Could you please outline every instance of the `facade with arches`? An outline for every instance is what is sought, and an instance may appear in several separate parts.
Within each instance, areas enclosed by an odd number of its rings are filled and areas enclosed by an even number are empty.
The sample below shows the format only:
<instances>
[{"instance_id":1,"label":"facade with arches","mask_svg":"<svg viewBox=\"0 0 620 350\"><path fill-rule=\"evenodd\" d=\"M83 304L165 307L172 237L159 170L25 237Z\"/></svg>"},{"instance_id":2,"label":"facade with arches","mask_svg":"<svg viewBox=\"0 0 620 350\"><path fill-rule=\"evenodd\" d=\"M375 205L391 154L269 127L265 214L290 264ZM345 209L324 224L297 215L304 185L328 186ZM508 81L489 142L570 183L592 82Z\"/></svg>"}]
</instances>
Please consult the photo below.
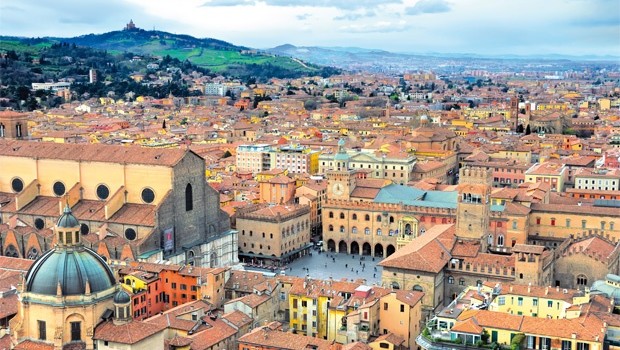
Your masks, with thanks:
<instances>
[{"instance_id":1,"label":"facade with arches","mask_svg":"<svg viewBox=\"0 0 620 350\"><path fill-rule=\"evenodd\" d=\"M26 139L29 135L28 127L27 123L29 118L27 114L17 112L8 110L6 111L0 111L0 140L5 139Z\"/></svg>"},{"instance_id":2,"label":"facade with arches","mask_svg":"<svg viewBox=\"0 0 620 350\"><path fill-rule=\"evenodd\" d=\"M5 166L0 174L0 197L5 204L0 208L0 223L9 223L9 230L3 231L2 252L23 257L34 256L33 246L40 252L50 248L45 233L66 203L81 221L80 231L87 245L109 260L130 260L145 259L149 261L168 260L174 263L210 266L213 254L220 265L231 265L237 262L236 232L230 229L229 216L219 208L219 194L205 182L205 160L193 152L180 149L156 149L95 144L63 144L6 140L0 140L0 162ZM32 238L20 226L30 226L40 235L36 240ZM194 255L188 259L190 249Z\"/></svg>"}]
</instances>

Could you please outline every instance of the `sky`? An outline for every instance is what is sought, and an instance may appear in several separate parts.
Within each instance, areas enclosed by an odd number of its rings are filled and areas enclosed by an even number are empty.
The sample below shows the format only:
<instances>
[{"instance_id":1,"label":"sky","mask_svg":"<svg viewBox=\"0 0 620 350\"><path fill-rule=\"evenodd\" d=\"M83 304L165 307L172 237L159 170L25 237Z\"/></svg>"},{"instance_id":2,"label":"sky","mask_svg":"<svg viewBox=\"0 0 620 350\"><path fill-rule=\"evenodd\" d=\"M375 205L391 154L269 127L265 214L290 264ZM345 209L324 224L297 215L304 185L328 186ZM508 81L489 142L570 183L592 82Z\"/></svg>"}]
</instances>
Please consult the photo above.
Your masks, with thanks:
<instances>
[{"instance_id":1,"label":"sky","mask_svg":"<svg viewBox=\"0 0 620 350\"><path fill-rule=\"evenodd\" d=\"M203 38L214 38L253 48L269 48L284 44L300 46L346 46L414 53L473 53L491 55L543 55L554 54L577 55L609 55L620 56L620 0L333 0L52 0L1 0L0 5L0 35L35 37L53 36L66 37L120 30L131 18L139 28L159 30Z\"/></svg>"}]
</instances>

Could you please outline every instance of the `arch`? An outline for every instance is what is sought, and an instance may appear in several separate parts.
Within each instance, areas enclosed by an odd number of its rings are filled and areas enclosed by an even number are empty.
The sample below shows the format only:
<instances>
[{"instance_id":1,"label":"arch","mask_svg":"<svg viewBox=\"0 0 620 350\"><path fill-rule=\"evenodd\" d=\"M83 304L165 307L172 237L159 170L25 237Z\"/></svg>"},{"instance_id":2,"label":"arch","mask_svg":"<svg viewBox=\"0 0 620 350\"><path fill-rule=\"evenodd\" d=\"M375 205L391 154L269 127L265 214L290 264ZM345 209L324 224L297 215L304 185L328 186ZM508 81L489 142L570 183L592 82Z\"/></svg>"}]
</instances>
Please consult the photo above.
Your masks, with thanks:
<instances>
[{"instance_id":1,"label":"arch","mask_svg":"<svg viewBox=\"0 0 620 350\"><path fill-rule=\"evenodd\" d=\"M367 235L371 234L370 233L370 230L367 226L364 230L364 234Z\"/></svg>"},{"instance_id":2,"label":"arch","mask_svg":"<svg viewBox=\"0 0 620 350\"><path fill-rule=\"evenodd\" d=\"M405 225L404 232L407 235L411 235L412 231L410 230L412 230L411 225L410 223L406 223Z\"/></svg>"},{"instance_id":3,"label":"arch","mask_svg":"<svg viewBox=\"0 0 620 350\"><path fill-rule=\"evenodd\" d=\"M341 253L347 253L348 251L347 247L347 243L345 241L341 240L339 243L338 248L338 252Z\"/></svg>"},{"instance_id":4,"label":"arch","mask_svg":"<svg viewBox=\"0 0 620 350\"><path fill-rule=\"evenodd\" d=\"M382 232L381 228L379 228L376 230L376 234L379 236L383 235L382 234Z\"/></svg>"},{"instance_id":5,"label":"arch","mask_svg":"<svg viewBox=\"0 0 620 350\"><path fill-rule=\"evenodd\" d=\"M352 220L357 220L357 214L353 213L355 214L352 214Z\"/></svg>"},{"instance_id":6,"label":"arch","mask_svg":"<svg viewBox=\"0 0 620 350\"><path fill-rule=\"evenodd\" d=\"M371 255L372 251L371 245L367 242L365 242L362 247L362 255Z\"/></svg>"},{"instance_id":7,"label":"arch","mask_svg":"<svg viewBox=\"0 0 620 350\"><path fill-rule=\"evenodd\" d=\"M33 248L30 248L27 254L27 258L32 260L36 260L38 258L39 254L39 252L37 248L35 247L31 247Z\"/></svg>"},{"instance_id":8,"label":"arch","mask_svg":"<svg viewBox=\"0 0 620 350\"><path fill-rule=\"evenodd\" d=\"M381 215L377 215L376 217L376 221L379 222L383 221L382 220Z\"/></svg>"},{"instance_id":9,"label":"arch","mask_svg":"<svg viewBox=\"0 0 620 350\"><path fill-rule=\"evenodd\" d=\"M358 243L354 241L354 242L351 243L351 249L350 254L353 254L358 255L360 252L360 248Z\"/></svg>"},{"instance_id":10,"label":"arch","mask_svg":"<svg viewBox=\"0 0 620 350\"><path fill-rule=\"evenodd\" d=\"M576 278L576 284L578 288L580 287L584 287L588 285L588 280L587 276L583 274L579 274Z\"/></svg>"},{"instance_id":11,"label":"arch","mask_svg":"<svg viewBox=\"0 0 620 350\"><path fill-rule=\"evenodd\" d=\"M394 281L391 284L391 288L394 289L400 289L400 286L398 282Z\"/></svg>"},{"instance_id":12,"label":"arch","mask_svg":"<svg viewBox=\"0 0 620 350\"><path fill-rule=\"evenodd\" d=\"M4 138L5 136L5 125L2 123L0 123L0 138Z\"/></svg>"},{"instance_id":13,"label":"arch","mask_svg":"<svg viewBox=\"0 0 620 350\"><path fill-rule=\"evenodd\" d=\"M330 218L333 218L334 216L333 212L330 211L328 214L329 219Z\"/></svg>"},{"instance_id":14,"label":"arch","mask_svg":"<svg viewBox=\"0 0 620 350\"><path fill-rule=\"evenodd\" d=\"M343 225L341 225L339 229L340 234L341 233L344 233L345 231L345 226Z\"/></svg>"},{"instance_id":15,"label":"arch","mask_svg":"<svg viewBox=\"0 0 620 350\"><path fill-rule=\"evenodd\" d=\"M493 234L489 234L487 240L487 244L490 246L494 245L493 244Z\"/></svg>"},{"instance_id":16,"label":"arch","mask_svg":"<svg viewBox=\"0 0 620 350\"><path fill-rule=\"evenodd\" d=\"M327 247L329 252L335 252L336 250L335 241L333 239L329 239L327 242Z\"/></svg>"},{"instance_id":17,"label":"arch","mask_svg":"<svg viewBox=\"0 0 620 350\"><path fill-rule=\"evenodd\" d=\"M452 276L448 276L448 281L447 279L448 284L454 284L454 277Z\"/></svg>"},{"instance_id":18,"label":"arch","mask_svg":"<svg viewBox=\"0 0 620 350\"><path fill-rule=\"evenodd\" d=\"M415 285L414 285L412 289L413 291L424 292L424 291L423 287L417 284Z\"/></svg>"},{"instance_id":19,"label":"arch","mask_svg":"<svg viewBox=\"0 0 620 350\"><path fill-rule=\"evenodd\" d=\"M4 256L18 258L19 256L19 255L18 251L14 245L10 244L6 247Z\"/></svg>"},{"instance_id":20,"label":"arch","mask_svg":"<svg viewBox=\"0 0 620 350\"><path fill-rule=\"evenodd\" d=\"M503 247L504 245L504 237L501 233L499 236L498 234L497 241L497 246L499 247Z\"/></svg>"},{"instance_id":21,"label":"arch","mask_svg":"<svg viewBox=\"0 0 620 350\"><path fill-rule=\"evenodd\" d=\"M345 219L345 215L344 212L340 212L339 217L341 219Z\"/></svg>"},{"instance_id":22,"label":"arch","mask_svg":"<svg viewBox=\"0 0 620 350\"><path fill-rule=\"evenodd\" d=\"M394 216L390 216L389 219L389 223L394 223L395 221Z\"/></svg>"},{"instance_id":23,"label":"arch","mask_svg":"<svg viewBox=\"0 0 620 350\"><path fill-rule=\"evenodd\" d=\"M358 227L354 226L351 228L351 233L353 234L357 234L357 228Z\"/></svg>"},{"instance_id":24,"label":"arch","mask_svg":"<svg viewBox=\"0 0 620 350\"><path fill-rule=\"evenodd\" d=\"M386 257L390 256L391 255L395 252L395 247L391 244L387 246L386 251Z\"/></svg>"},{"instance_id":25,"label":"arch","mask_svg":"<svg viewBox=\"0 0 620 350\"><path fill-rule=\"evenodd\" d=\"M209 264L212 268L217 266L218 264L218 257L216 252L212 252L210 255L210 262Z\"/></svg>"},{"instance_id":26,"label":"arch","mask_svg":"<svg viewBox=\"0 0 620 350\"><path fill-rule=\"evenodd\" d=\"M374 252L374 256L377 257L383 257L384 253L383 250L383 246L379 243L375 245Z\"/></svg>"},{"instance_id":27,"label":"arch","mask_svg":"<svg viewBox=\"0 0 620 350\"><path fill-rule=\"evenodd\" d=\"M366 214L365 217L365 221L370 221L370 217L369 214Z\"/></svg>"},{"instance_id":28,"label":"arch","mask_svg":"<svg viewBox=\"0 0 620 350\"><path fill-rule=\"evenodd\" d=\"M193 210L193 191L192 186L189 182L186 186L185 193L185 209L186 211L190 211Z\"/></svg>"},{"instance_id":29,"label":"arch","mask_svg":"<svg viewBox=\"0 0 620 350\"><path fill-rule=\"evenodd\" d=\"M329 224L331 225L328 225L328 231L333 232L334 228L333 225Z\"/></svg>"}]
</instances>

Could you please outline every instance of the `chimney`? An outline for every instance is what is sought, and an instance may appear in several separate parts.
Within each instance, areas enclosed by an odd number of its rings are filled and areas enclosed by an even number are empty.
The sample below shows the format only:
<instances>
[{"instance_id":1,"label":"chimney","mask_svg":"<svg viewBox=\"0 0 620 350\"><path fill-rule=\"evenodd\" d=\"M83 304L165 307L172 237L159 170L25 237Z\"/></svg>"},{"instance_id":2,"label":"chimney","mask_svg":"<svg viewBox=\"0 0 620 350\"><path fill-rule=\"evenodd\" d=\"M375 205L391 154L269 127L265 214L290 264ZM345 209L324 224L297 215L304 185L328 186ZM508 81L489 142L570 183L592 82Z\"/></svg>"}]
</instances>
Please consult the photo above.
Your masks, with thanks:
<instances>
[{"instance_id":1,"label":"chimney","mask_svg":"<svg viewBox=\"0 0 620 350\"><path fill-rule=\"evenodd\" d=\"M558 293L560 289L559 286L556 286L556 290Z\"/></svg>"},{"instance_id":2,"label":"chimney","mask_svg":"<svg viewBox=\"0 0 620 350\"><path fill-rule=\"evenodd\" d=\"M528 289L527 290L528 294L531 293L531 283L532 282L528 283Z\"/></svg>"},{"instance_id":3,"label":"chimney","mask_svg":"<svg viewBox=\"0 0 620 350\"><path fill-rule=\"evenodd\" d=\"M545 290L545 295L548 295L549 291L549 287L546 287Z\"/></svg>"}]
</instances>

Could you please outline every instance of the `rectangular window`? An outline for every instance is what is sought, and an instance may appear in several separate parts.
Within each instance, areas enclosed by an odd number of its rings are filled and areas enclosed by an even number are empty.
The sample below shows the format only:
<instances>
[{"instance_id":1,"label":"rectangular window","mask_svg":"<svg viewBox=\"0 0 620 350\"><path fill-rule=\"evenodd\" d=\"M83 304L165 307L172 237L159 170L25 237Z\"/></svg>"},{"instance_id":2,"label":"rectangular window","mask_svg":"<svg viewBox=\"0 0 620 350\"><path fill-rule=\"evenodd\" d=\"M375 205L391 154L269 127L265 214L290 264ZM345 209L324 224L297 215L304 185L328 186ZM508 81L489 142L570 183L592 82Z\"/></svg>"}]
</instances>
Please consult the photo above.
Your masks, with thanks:
<instances>
[{"instance_id":1,"label":"rectangular window","mask_svg":"<svg viewBox=\"0 0 620 350\"><path fill-rule=\"evenodd\" d=\"M498 305L503 306L501 305L505 305L505 297L501 296L502 297L498 297Z\"/></svg>"},{"instance_id":2,"label":"rectangular window","mask_svg":"<svg viewBox=\"0 0 620 350\"><path fill-rule=\"evenodd\" d=\"M81 339L81 322L77 321L78 322L72 322L70 323L71 331L71 341L80 341Z\"/></svg>"},{"instance_id":3,"label":"rectangular window","mask_svg":"<svg viewBox=\"0 0 620 350\"><path fill-rule=\"evenodd\" d=\"M187 290L187 285L185 284L180 284L180 289L183 290Z\"/></svg>"},{"instance_id":4,"label":"rectangular window","mask_svg":"<svg viewBox=\"0 0 620 350\"><path fill-rule=\"evenodd\" d=\"M538 306L538 299L533 299L533 306Z\"/></svg>"},{"instance_id":5,"label":"rectangular window","mask_svg":"<svg viewBox=\"0 0 620 350\"><path fill-rule=\"evenodd\" d=\"M567 340L562 340L561 350L571 350L571 341Z\"/></svg>"},{"instance_id":6,"label":"rectangular window","mask_svg":"<svg viewBox=\"0 0 620 350\"><path fill-rule=\"evenodd\" d=\"M384 308L383 309L387 311L388 309L388 303L384 303Z\"/></svg>"},{"instance_id":7,"label":"rectangular window","mask_svg":"<svg viewBox=\"0 0 620 350\"><path fill-rule=\"evenodd\" d=\"M176 289L177 285L176 283L172 283L171 286L172 289Z\"/></svg>"},{"instance_id":8,"label":"rectangular window","mask_svg":"<svg viewBox=\"0 0 620 350\"><path fill-rule=\"evenodd\" d=\"M550 308L551 308L553 304L553 300L552 302L551 300L547 302L547 306Z\"/></svg>"},{"instance_id":9,"label":"rectangular window","mask_svg":"<svg viewBox=\"0 0 620 350\"><path fill-rule=\"evenodd\" d=\"M405 310L404 306L402 303L400 306L400 311L402 314Z\"/></svg>"},{"instance_id":10,"label":"rectangular window","mask_svg":"<svg viewBox=\"0 0 620 350\"><path fill-rule=\"evenodd\" d=\"M577 350L589 350L590 346L589 346L590 344L589 343L577 342Z\"/></svg>"},{"instance_id":11,"label":"rectangular window","mask_svg":"<svg viewBox=\"0 0 620 350\"><path fill-rule=\"evenodd\" d=\"M298 306L298 301L295 297L293 300L293 308L297 308Z\"/></svg>"},{"instance_id":12,"label":"rectangular window","mask_svg":"<svg viewBox=\"0 0 620 350\"><path fill-rule=\"evenodd\" d=\"M37 322L38 324L39 340L46 340L46 322L41 320L38 320Z\"/></svg>"},{"instance_id":13,"label":"rectangular window","mask_svg":"<svg viewBox=\"0 0 620 350\"><path fill-rule=\"evenodd\" d=\"M301 306L303 307L307 307L307 301L303 300L302 299Z\"/></svg>"},{"instance_id":14,"label":"rectangular window","mask_svg":"<svg viewBox=\"0 0 620 350\"><path fill-rule=\"evenodd\" d=\"M522 306L523 304L523 297L518 297L518 306Z\"/></svg>"}]
</instances>

